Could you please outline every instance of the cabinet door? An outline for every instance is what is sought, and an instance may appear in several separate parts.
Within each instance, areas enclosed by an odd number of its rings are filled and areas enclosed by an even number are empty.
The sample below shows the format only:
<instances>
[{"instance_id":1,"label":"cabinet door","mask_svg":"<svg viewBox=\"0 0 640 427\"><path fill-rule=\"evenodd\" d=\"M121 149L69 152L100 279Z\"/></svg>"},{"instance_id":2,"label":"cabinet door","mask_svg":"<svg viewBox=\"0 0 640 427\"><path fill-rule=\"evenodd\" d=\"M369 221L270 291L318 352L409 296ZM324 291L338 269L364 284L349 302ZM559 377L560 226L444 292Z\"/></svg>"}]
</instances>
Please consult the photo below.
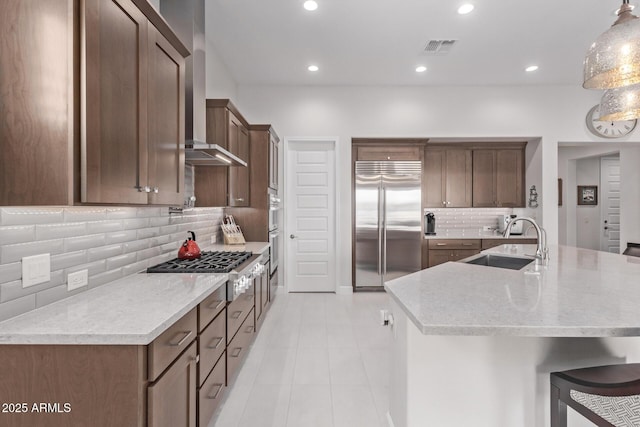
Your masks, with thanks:
<instances>
[{"instance_id":1,"label":"cabinet door","mask_svg":"<svg viewBox=\"0 0 640 427\"><path fill-rule=\"evenodd\" d=\"M249 135L247 130L241 123L234 123L230 128L230 134L236 135L229 140L230 151L234 154L242 159L247 161L248 167L239 166L235 167L229 167L229 206L236 207L245 207L249 206L249 172L251 165L251 160L249 154Z\"/></svg>"},{"instance_id":2,"label":"cabinet door","mask_svg":"<svg viewBox=\"0 0 640 427\"><path fill-rule=\"evenodd\" d=\"M431 267L450 261L453 255L453 251L449 250L437 250L429 249L428 254L429 263L429 267Z\"/></svg>"},{"instance_id":3,"label":"cabinet door","mask_svg":"<svg viewBox=\"0 0 640 427\"><path fill-rule=\"evenodd\" d=\"M497 205L496 192L496 158L494 150L473 150L473 207L494 207Z\"/></svg>"},{"instance_id":4,"label":"cabinet door","mask_svg":"<svg viewBox=\"0 0 640 427\"><path fill-rule=\"evenodd\" d=\"M524 154L523 150L496 150L496 195L497 205L503 207L525 207L523 186L524 188L524 179L523 172Z\"/></svg>"},{"instance_id":5,"label":"cabinet door","mask_svg":"<svg viewBox=\"0 0 640 427\"><path fill-rule=\"evenodd\" d=\"M472 159L470 150L456 150L446 150L446 182L445 186L446 202L446 207L454 208L455 207L471 207L472 203Z\"/></svg>"},{"instance_id":6,"label":"cabinet door","mask_svg":"<svg viewBox=\"0 0 640 427\"><path fill-rule=\"evenodd\" d=\"M278 148L278 141L271 134L270 138L269 149L269 187L275 190L279 189L278 188Z\"/></svg>"},{"instance_id":7,"label":"cabinet door","mask_svg":"<svg viewBox=\"0 0 640 427\"><path fill-rule=\"evenodd\" d=\"M81 105L81 121L84 125L81 130L82 170L81 202L96 203L120 203L147 204L148 194L140 189L147 185L147 62L148 56L147 19L130 0L91 0L85 2L84 27L85 50L82 61L87 70L81 77L85 89Z\"/></svg>"},{"instance_id":8,"label":"cabinet door","mask_svg":"<svg viewBox=\"0 0 640 427\"><path fill-rule=\"evenodd\" d=\"M398 147L390 146L378 147L362 146L357 148L357 160L383 160L395 161L402 160L420 160L420 147L412 147L402 146Z\"/></svg>"},{"instance_id":9,"label":"cabinet door","mask_svg":"<svg viewBox=\"0 0 640 427\"><path fill-rule=\"evenodd\" d=\"M184 57L150 24L149 29L149 76L148 81L149 101L148 108L149 136L148 151L149 185L152 189L149 200L152 204L174 204L182 206L183 202L184 180L184 137L185 133L184 114L184 98L185 66Z\"/></svg>"},{"instance_id":10,"label":"cabinet door","mask_svg":"<svg viewBox=\"0 0 640 427\"><path fill-rule=\"evenodd\" d=\"M76 36L71 31L76 17L69 13L75 3L71 0L27 1L19 0L2 0L0 4L1 25L0 30L0 173L0 205L7 206L42 205L73 205L73 173L74 169L72 152L74 128L73 93L67 89L74 82L73 51L71 47Z\"/></svg>"},{"instance_id":11,"label":"cabinet door","mask_svg":"<svg viewBox=\"0 0 640 427\"><path fill-rule=\"evenodd\" d=\"M424 164L423 183L423 196L425 207L445 207L445 150L429 150L428 148L425 152Z\"/></svg>"},{"instance_id":12,"label":"cabinet door","mask_svg":"<svg viewBox=\"0 0 640 427\"><path fill-rule=\"evenodd\" d=\"M159 380L148 387L147 395L148 401L148 427L196 427L196 395L197 391L196 378L196 362L197 354L195 341L189 347L162 376Z\"/></svg>"}]
</instances>

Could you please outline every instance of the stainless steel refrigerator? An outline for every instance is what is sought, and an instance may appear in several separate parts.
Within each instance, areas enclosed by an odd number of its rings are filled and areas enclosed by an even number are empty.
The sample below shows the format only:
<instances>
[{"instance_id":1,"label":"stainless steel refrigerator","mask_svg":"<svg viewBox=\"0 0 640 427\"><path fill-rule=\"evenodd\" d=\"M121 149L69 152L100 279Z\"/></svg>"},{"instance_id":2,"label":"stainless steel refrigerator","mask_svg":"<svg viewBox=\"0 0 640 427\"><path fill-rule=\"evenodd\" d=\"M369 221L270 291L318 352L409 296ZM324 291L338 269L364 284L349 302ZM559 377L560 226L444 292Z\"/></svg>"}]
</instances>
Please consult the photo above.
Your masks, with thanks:
<instances>
[{"instance_id":1,"label":"stainless steel refrigerator","mask_svg":"<svg viewBox=\"0 0 640 427\"><path fill-rule=\"evenodd\" d=\"M421 161L356 161L355 170L355 242L354 246L355 256L355 288L382 287L384 282L417 271L421 269Z\"/></svg>"}]
</instances>

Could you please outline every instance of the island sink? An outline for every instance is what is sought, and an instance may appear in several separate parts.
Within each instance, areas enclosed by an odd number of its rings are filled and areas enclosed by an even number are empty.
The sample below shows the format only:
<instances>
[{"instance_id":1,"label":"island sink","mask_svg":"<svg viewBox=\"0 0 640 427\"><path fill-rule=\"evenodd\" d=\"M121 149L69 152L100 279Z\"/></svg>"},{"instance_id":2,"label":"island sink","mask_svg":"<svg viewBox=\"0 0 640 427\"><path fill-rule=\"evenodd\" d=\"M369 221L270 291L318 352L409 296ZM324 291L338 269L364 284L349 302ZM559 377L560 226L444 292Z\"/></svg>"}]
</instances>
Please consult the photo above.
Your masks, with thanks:
<instances>
[{"instance_id":1,"label":"island sink","mask_svg":"<svg viewBox=\"0 0 640 427\"><path fill-rule=\"evenodd\" d=\"M488 255L483 255L474 258L460 261L465 263L493 267L515 270L519 270L534 261L534 258L515 257L495 255L490 254Z\"/></svg>"}]
</instances>

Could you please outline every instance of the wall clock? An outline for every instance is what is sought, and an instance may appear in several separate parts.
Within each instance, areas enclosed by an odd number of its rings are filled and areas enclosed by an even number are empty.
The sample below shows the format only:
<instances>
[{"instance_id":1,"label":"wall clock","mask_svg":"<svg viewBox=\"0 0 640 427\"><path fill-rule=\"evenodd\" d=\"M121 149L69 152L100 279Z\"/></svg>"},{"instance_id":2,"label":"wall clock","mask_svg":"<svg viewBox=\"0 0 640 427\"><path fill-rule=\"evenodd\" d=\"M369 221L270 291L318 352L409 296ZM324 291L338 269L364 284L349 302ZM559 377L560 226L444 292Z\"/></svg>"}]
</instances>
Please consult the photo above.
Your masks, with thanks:
<instances>
[{"instance_id":1,"label":"wall clock","mask_svg":"<svg viewBox=\"0 0 640 427\"><path fill-rule=\"evenodd\" d=\"M586 117L586 125L590 132L599 137L612 138L617 138L625 136L632 132L636 126L638 119L617 121L600 121L599 118L600 114L599 109L599 105L596 105L590 109Z\"/></svg>"}]
</instances>

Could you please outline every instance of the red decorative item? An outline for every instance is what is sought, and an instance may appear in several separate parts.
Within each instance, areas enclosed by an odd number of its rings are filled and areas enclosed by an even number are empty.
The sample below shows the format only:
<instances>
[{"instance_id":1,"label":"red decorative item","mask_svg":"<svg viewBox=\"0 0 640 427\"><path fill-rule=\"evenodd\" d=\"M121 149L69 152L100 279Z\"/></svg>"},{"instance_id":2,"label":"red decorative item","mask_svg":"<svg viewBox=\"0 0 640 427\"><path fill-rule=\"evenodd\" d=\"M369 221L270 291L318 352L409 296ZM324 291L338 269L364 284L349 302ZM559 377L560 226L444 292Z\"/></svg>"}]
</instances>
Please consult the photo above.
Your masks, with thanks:
<instances>
[{"instance_id":1,"label":"red decorative item","mask_svg":"<svg viewBox=\"0 0 640 427\"><path fill-rule=\"evenodd\" d=\"M178 254L178 259L186 259L190 260L197 259L201 257L201 252L199 247L196 242L196 237L194 231L187 231L191 236L186 239L180 248Z\"/></svg>"}]
</instances>

